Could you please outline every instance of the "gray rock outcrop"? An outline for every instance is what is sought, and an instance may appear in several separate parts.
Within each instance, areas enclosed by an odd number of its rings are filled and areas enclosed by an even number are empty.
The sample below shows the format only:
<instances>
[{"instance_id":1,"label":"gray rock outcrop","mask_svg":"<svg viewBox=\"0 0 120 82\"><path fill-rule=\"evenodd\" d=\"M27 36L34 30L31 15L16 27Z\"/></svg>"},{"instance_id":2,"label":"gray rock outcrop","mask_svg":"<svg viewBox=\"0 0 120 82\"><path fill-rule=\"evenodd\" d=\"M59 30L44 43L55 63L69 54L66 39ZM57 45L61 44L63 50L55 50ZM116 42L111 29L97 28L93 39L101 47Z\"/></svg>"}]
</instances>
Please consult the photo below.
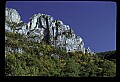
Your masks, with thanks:
<instances>
[{"instance_id":1,"label":"gray rock outcrop","mask_svg":"<svg viewBox=\"0 0 120 82\"><path fill-rule=\"evenodd\" d=\"M83 39L81 37L76 35L72 29L73 28L71 28L67 25L65 25L62 21L53 19L54 18L50 16L50 15L38 13L39 14L35 14L31 17L29 22L27 23L23 23L25 22L21 21L19 13L14 9L8 8L6 8L6 21L8 22L5 22L5 29L11 32L13 32L13 30L10 25L7 24L13 22L16 24L16 29L14 31L19 33L24 34L29 38L27 39L37 42L41 43L39 42L43 41L46 42L46 43L51 45L55 47L57 47L62 50L66 50L67 52L82 51L84 54L85 52L84 42ZM88 53L91 52L88 48L87 51Z\"/></svg>"}]
</instances>

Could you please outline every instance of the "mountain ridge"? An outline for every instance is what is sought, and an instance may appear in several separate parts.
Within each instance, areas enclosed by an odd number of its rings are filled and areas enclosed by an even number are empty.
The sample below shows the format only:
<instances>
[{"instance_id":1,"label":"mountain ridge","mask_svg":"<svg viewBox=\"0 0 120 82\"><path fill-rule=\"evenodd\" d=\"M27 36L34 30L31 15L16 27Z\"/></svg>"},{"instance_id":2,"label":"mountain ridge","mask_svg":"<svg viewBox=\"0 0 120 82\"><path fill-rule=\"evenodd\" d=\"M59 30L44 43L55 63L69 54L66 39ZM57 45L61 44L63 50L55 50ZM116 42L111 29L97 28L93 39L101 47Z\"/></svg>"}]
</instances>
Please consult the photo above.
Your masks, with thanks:
<instances>
[{"instance_id":1,"label":"mountain ridge","mask_svg":"<svg viewBox=\"0 0 120 82\"><path fill-rule=\"evenodd\" d=\"M45 14L40 14L42 13L34 14L30 19L29 17L30 21L28 23L24 23L21 19L21 18L18 12L14 9L10 8L6 8L6 16L5 29L11 32L13 32L13 31L18 33L27 35L28 39L39 43L43 41L55 47L59 47L62 50L66 50L67 52L82 51L84 53L88 53L93 54L95 53L91 51L89 47L85 50L83 39L79 36L76 35L72 29L72 28L69 27L69 25L64 25L64 23L62 21L53 19L53 17L49 15ZM9 23L14 23L12 30L11 27Z\"/></svg>"},{"instance_id":2,"label":"mountain ridge","mask_svg":"<svg viewBox=\"0 0 120 82\"><path fill-rule=\"evenodd\" d=\"M63 47L59 47L59 38L61 37L56 37L56 35L60 36L64 36L63 41L63 43L65 42L69 42L66 40L69 40L74 39L72 40L76 42L76 45L82 42L84 43L82 39L81 37L81 39L73 33L73 30L69 31L67 26L62 28L62 26L59 26L59 24L57 20L53 20L55 21L51 23L55 25L55 26L52 30L52 25L48 25L50 24L48 19L47 18L37 17L32 19L31 21L36 20L33 22L29 22L29 24L22 21L15 18L14 20L14 16L15 16L19 17L18 14L14 13L14 11L13 11L7 16L9 16L7 20L5 22L5 75L8 76L35 76L60 77L116 77L116 63L114 60L116 61L116 54L115 57L116 51L105 54L93 54L93 55L87 52L91 49L90 48L84 53L81 51L76 50L76 51L67 52L66 50L66 45L70 45L74 48L76 47L68 43L63 44L61 46L65 47L65 48L61 49ZM41 33L42 34L44 35L40 37ZM14 14L12 17L10 16ZM52 40L53 38L53 42L52 44ZM58 33L62 32L61 33L61 34ZM34 22L37 21L39 22ZM83 47L84 49L84 44Z\"/></svg>"}]
</instances>

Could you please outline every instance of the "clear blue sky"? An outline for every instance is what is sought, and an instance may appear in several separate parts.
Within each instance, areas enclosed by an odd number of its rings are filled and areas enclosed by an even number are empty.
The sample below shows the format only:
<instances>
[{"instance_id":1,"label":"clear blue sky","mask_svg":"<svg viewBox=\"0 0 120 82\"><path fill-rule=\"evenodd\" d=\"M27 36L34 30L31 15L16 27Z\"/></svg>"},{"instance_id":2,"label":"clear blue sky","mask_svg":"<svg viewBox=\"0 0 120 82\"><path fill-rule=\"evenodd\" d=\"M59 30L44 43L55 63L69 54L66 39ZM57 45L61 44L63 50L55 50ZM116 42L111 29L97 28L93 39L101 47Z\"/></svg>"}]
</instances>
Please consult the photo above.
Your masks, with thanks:
<instances>
[{"instance_id":1,"label":"clear blue sky","mask_svg":"<svg viewBox=\"0 0 120 82\"><path fill-rule=\"evenodd\" d=\"M82 37L85 44L85 48L87 48L89 46L93 52L98 52L111 50L115 50L116 48L116 3L114 2L102 2L98 1L94 2L80 2L82 1L62 2L54 1L50 2L44 1L45 2L39 1L31 2L19 1L21 2L15 1L17 2L10 1L6 3L6 7L10 8L14 8L18 11L21 16L22 21L26 22L26 23L28 22L30 17L34 14L41 13L49 14L50 15L56 19L62 20L64 24L68 25L73 29L75 34L80 36Z\"/></svg>"}]
</instances>

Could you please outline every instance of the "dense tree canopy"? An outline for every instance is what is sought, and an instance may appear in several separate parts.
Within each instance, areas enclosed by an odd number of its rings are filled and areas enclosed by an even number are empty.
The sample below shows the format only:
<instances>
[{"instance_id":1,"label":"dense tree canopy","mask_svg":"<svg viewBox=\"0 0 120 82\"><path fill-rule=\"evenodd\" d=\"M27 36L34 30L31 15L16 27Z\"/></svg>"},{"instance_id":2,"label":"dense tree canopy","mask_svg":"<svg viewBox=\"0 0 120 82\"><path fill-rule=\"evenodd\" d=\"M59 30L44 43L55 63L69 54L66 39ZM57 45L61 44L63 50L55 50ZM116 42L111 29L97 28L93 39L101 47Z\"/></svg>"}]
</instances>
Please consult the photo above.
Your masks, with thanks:
<instances>
[{"instance_id":1,"label":"dense tree canopy","mask_svg":"<svg viewBox=\"0 0 120 82\"><path fill-rule=\"evenodd\" d=\"M81 52L68 52L62 51L56 48L53 48L51 45L47 44L44 42L39 43L28 40L27 39L24 34L15 33L13 32L9 32L5 31L5 38L6 36L5 45L6 49L5 56L5 75L8 76L46 76L69 77L115 77L116 75L116 63L112 61L107 60L107 59L110 55L111 58L111 54L115 54L115 51L110 53L108 52L106 52L104 53L104 57L102 57L103 55L96 56L97 54L96 55L84 54ZM22 49L22 52L20 53L19 49ZM13 53L12 51L13 49Z\"/></svg>"}]
</instances>

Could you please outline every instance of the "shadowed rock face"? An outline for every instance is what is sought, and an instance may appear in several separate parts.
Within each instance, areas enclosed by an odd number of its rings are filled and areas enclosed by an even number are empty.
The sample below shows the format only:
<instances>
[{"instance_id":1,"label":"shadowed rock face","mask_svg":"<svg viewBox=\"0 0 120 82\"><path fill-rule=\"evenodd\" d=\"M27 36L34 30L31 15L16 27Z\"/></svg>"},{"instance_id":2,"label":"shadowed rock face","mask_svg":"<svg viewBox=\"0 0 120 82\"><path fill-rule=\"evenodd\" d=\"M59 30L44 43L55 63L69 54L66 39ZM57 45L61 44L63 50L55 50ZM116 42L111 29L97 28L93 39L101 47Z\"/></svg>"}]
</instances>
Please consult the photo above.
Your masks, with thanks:
<instances>
[{"instance_id":1,"label":"shadowed rock face","mask_svg":"<svg viewBox=\"0 0 120 82\"><path fill-rule=\"evenodd\" d=\"M6 8L6 20L10 22L14 22L18 25L16 25L17 30L14 31L22 34L25 34L29 39L30 40L34 41L39 42L43 41L55 47L60 47L58 48L63 49L67 51L68 52L79 51L83 51L81 52L85 53L84 43L81 37L75 35L73 30L68 25L64 25L62 21L58 20L54 20L50 15L44 14L38 13L40 14L35 14L31 17L29 22L27 23L21 22L20 16L18 12L14 9L9 8L11 9ZM9 22L6 22L5 25L5 29L11 31L9 32L13 32L9 29L11 28L7 23Z\"/></svg>"}]
</instances>

